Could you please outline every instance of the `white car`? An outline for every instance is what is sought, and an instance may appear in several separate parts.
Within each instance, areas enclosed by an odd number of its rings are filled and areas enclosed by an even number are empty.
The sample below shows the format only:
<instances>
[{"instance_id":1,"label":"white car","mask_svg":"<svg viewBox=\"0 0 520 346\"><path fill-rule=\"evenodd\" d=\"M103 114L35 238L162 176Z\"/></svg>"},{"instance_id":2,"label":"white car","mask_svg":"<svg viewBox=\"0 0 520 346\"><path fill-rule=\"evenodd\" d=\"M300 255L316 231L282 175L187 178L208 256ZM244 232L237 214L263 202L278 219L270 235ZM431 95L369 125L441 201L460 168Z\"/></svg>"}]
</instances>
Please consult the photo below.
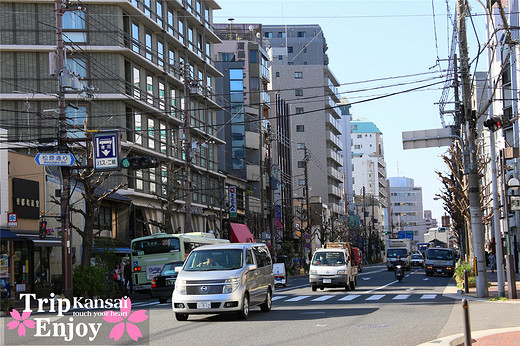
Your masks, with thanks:
<instances>
[{"instance_id":1,"label":"white car","mask_svg":"<svg viewBox=\"0 0 520 346\"><path fill-rule=\"evenodd\" d=\"M286 288L287 278L287 272L286 272L284 263L274 263L273 266L273 273L275 281L275 286L279 284Z\"/></svg>"},{"instance_id":2,"label":"white car","mask_svg":"<svg viewBox=\"0 0 520 346\"><path fill-rule=\"evenodd\" d=\"M424 267L424 260L423 256L419 253L415 253L412 255L411 264L413 266L417 266Z\"/></svg>"}]
</instances>

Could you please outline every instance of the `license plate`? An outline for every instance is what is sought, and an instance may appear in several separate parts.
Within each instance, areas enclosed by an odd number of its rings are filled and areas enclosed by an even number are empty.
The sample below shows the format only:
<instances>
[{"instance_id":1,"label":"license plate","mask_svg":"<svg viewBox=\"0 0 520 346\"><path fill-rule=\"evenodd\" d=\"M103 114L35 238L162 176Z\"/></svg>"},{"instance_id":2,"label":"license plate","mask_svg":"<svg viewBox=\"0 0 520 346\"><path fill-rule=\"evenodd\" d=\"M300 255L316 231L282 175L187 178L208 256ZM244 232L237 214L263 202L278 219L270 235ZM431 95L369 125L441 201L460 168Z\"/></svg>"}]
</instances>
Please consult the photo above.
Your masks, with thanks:
<instances>
[{"instance_id":1,"label":"license plate","mask_svg":"<svg viewBox=\"0 0 520 346\"><path fill-rule=\"evenodd\" d=\"M197 309L210 309L211 307L211 303L209 302L197 302Z\"/></svg>"},{"instance_id":2,"label":"license plate","mask_svg":"<svg viewBox=\"0 0 520 346\"><path fill-rule=\"evenodd\" d=\"M442 269L437 269L437 272L442 272Z\"/></svg>"},{"instance_id":3,"label":"license plate","mask_svg":"<svg viewBox=\"0 0 520 346\"><path fill-rule=\"evenodd\" d=\"M168 279L167 281L167 285L170 286L174 286L176 280L174 279Z\"/></svg>"},{"instance_id":4,"label":"license plate","mask_svg":"<svg viewBox=\"0 0 520 346\"><path fill-rule=\"evenodd\" d=\"M331 279L323 279L323 283L325 284L326 283L331 283Z\"/></svg>"}]
</instances>

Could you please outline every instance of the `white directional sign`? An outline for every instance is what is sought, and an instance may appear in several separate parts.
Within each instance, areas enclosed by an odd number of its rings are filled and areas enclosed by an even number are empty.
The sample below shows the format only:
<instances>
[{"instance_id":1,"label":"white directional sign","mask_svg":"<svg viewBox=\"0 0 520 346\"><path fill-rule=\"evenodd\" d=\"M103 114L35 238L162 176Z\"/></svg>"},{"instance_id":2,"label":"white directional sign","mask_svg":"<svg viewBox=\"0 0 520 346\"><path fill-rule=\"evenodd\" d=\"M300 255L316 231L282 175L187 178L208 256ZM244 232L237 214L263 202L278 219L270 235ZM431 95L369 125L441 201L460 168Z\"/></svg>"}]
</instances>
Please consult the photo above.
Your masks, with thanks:
<instances>
[{"instance_id":1,"label":"white directional sign","mask_svg":"<svg viewBox=\"0 0 520 346\"><path fill-rule=\"evenodd\" d=\"M457 137L452 134L453 130L450 126L445 128L433 129L402 132L403 149L414 149L434 147L449 146L452 144L453 140Z\"/></svg>"},{"instance_id":2,"label":"white directional sign","mask_svg":"<svg viewBox=\"0 0 520 346\"><path fill-rule=\"evenodd\" d=\"M111 170L117 170L120 168L119 161L119 136L118 132L110 131L112 132L100 132L95 134L93 138L94 154L94 168L96 171Z\"/></svg>"},{"instance_id":3,"label":"white directional sign","mask_svg":"<svg viewBox=\"0 0 520 346\"><path fill-rule=\"evenodd\" d=\"M44 153L38 153L35 158L35 162L39 165L52 166L71 166L74 164L75 160L74 156L69 153L48 153L50 154Z\"/></svg>"}]
</instances>

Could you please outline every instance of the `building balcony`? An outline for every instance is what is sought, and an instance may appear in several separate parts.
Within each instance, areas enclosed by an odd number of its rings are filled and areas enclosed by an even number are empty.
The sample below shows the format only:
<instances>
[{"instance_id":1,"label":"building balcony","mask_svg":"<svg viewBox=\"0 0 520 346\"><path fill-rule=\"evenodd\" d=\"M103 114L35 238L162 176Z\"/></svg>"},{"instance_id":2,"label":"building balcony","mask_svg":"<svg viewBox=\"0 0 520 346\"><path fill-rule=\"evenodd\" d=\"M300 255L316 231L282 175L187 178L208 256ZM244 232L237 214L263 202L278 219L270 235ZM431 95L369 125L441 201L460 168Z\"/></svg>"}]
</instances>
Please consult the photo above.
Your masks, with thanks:
<instances>
[{"instance_id":1,"label":"building balcony","mask_svg":"<svg viewBox=\"0 0 520 346\"><path fill-rule=\"evenodd\" d=\"M336 102L329 96L328 96L325 102L325 105L327 109L331 111L332 116L336 119L340 119L341 118Z\"/></svg>"},{"instance_id":2,"label":"building balcony","mask_svg":"<svg viewBox=\"0 0 520 346\"><path fill-rule=\"evenodd\" d=\"M344 164L343 163L341 156L338 153L331 149L327 149L327 158L329 158L333 160L339 164L340 165Z\"/></svg>"},{"instance_id":3,"label":"building balcony","mask_svg":"<svg viewBox=\"0 0 520 346\"><path fill-rule=\"evenodd\" d=\"M328 114L326 118L326 121L333 131L335 135L340 135L342 132L342 128L339 121L336 119L330 114Z\"/></svg>"},{"instance_id":4,"label":"building balcony","mask_svg":"<svg viewBox=\"0 0 520 346\"><path fill-rule=\"evenodd\" d=\"M343 176L341 172L333 167L327 167L327 173L329 177L333 177L335 179L341 182L343 178Z\"/></svg>"},{"instance_id":5,"label":"building balcony","mask_svg":"<svg viewBox=\"0 0 520 346\"><path fill-rule=\"evenodd\" d=\"M339 103L341 100L341 98L338 89L333 83L330 79L327 78L326 81L325 86L326 84L326 89L329 95L331 95L334 100L334 101Z\"/></svg>"},{"instance_id":6,"label":"building balcony","mask_svg":"<svg viewBox=\"0 0 520 346\"><path fill-rule=\"evenodd\" d=\"M270 107L271 99L270 101L270 96L266 91L262 91L261 94L261 99L263 104L269 107Z\"/></svg>"},{"instance_id":7,"label":"building balcony","mask_svg":"<svg viewBox=\"0 0 520 346\"><path fill-rule=\"evenodd\" d=\"M331 185L329 185L328 188L328 194L335 195L333 196L341 197L342 195L342 191L339 187Z\"/></svg>"},{"instance_id":8,"label":"building balcony","mask_svg":"<svg viewBox=\"0 0 520 346\"><path fill-rule=\"evenodd\" d=\"M337 150L343 150L343 144L336 135L331 132L330 131L327 135L327 140L335 145Z\"/></svg>"}]
</instances>

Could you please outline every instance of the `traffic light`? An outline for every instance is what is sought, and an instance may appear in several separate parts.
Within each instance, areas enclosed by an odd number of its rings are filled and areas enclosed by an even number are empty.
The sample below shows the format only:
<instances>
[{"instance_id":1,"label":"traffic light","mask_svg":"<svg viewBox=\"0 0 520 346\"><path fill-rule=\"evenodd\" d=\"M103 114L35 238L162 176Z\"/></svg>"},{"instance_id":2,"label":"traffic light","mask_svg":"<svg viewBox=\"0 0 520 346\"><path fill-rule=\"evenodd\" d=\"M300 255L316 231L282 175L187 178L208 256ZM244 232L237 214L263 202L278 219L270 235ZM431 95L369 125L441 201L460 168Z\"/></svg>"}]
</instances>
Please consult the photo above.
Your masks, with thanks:
<instances>
[{"instance_id":1,"label":"traffic light","mask_svg":"<svg viewBox=\"0 0 520 346\"><path fill-rule=\"evenodd\" d=\"M40 219L39 228L39 238L41 239L45 239L47 234L47 221Z\"/></svg>"},{"instance_id":2,"label":"traffic light","mask_svg":"<svg viewBox=\"0 0 520 346\"><path fill-rule=\"evenodd\" d=\"M494 132L503 127L503 125L502 118L499 116L493 116L484 121L484 126L489 128L490 131Z\"/></svg>"},{"instance_id":3,"label":"traffic light","mask_svg":"<svg viewBox=\"0 0 520 346\"><path fill-rule=\"evenodd\" d=\"M121 166L128 169L133 170L143 169L150 168L155 168L159 166L160 162L158 158L157 157L143 156L141 157L131 157L123 158L121 161Z\"/></svg>"}]
</instances>

